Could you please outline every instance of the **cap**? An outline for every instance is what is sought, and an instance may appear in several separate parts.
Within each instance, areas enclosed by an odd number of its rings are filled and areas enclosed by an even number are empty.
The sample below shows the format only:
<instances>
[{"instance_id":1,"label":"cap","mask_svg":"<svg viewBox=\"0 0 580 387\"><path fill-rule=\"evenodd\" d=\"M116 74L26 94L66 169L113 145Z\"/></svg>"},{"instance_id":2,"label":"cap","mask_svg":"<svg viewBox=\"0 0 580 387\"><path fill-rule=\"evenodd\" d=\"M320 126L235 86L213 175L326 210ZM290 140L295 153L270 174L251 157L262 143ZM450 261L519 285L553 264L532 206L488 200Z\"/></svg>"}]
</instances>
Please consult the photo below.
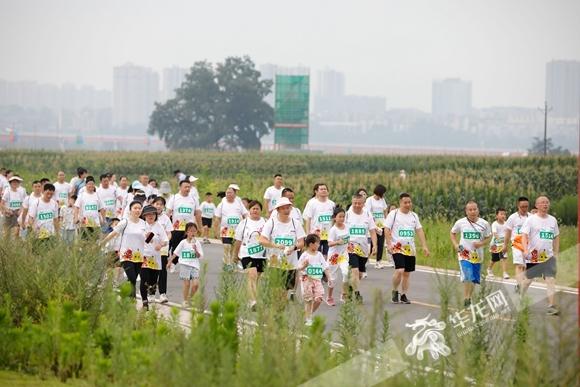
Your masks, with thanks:
<instances>
[{"instance_id":1,"label":"cap","mask_svg":"<svg viewBox=\"0 0 580 387\"><path fill-rule=\"evenodd\" d=\"M188 179L190 182L194 182L200 179L198 179L198 178L192 175L191 174L188 178Z\"/></svg>"},{"instance_id":2,"label":"cap","mask_svg":"<svg viewBox=\"0 0 580 387\"><path fill-rule=\"evenodd\" d=\"M138 190L145 191L145 188L142 183L137 180L135 180L131 185L132 189L134 190Z\"/></svg>"},{"instance_id":3,"label":"cap","mask_svg":"<svg viewBox=\"0 0 580 387\"><path fill-rule=\"evenodd\" d=\"M141 215L144 216L151 213L156 214L157 214L157 210L154 206L150 205L146 205L143 209Z\"/></svg>"},{"instance_id":4,"label":"cap","mask_svg":"<svg viewBox=\"0 0 580 387\"><path fill-rule=\"evenodd\" d=\"M13 176L8 179L8 182L10 182L14 180L16 180L20 182L24 181L23 180L23 179L16 175Z\"/></svg>"},{"instance_id":5,"label":"cap","mask_svg":"<svg viewBox=\"0 0 580 387\"><path fill-rule=\"evenodd\" d=\"M292 205L292 204L288 198L284 197L278 199L274 208L277 209L280 207L288 205Z\"/></svg>"},{"instance_id":6,"label":"cap","mask_svg":"<svg viewBox=\"0 0 580 387\"><path fill-rule=\"evenodd\" d=\"M237 191L241 190L240 189L240 187L236 184L230 184L228 187L228 189L231 188Z\"/></svg>"}]
</instances>

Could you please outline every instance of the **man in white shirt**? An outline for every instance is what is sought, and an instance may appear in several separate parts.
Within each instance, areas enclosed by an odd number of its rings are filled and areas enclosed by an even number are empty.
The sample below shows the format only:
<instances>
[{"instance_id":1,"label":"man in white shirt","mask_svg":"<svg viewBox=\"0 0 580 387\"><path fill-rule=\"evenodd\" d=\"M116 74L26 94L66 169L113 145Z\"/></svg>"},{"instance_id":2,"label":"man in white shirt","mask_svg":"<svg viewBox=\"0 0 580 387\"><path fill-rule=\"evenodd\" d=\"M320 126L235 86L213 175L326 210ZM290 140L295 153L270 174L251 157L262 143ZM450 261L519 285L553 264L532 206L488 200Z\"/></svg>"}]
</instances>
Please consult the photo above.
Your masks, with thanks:
<instances>
[{"instance_id":1,"label":"man in white shirt","mask_svg":"<svg viewBox=\"0 0 580 387\"><path fill-rule=\"evenodd\" d=\"M270 215L273 210L277 200L282 197L282 192L284 188L283 185L283 180L282 175L276 174L274 177L274 184L266 189L263 197L269 213Z\"/></svg>"},{"instance_id":2,"label":"man in white shirt","mask_svg":"<svg viewBox=\"0 0 580 387\"><path fill-rule=\"evenodd\" d=\"M54 198L58 203L60 207L67 204L68 198L72 190L72 185L65 181L65 174L62 170L57 173L57 179L54 183L55 190L54 194Z\"/></svg>"}]
</instances>

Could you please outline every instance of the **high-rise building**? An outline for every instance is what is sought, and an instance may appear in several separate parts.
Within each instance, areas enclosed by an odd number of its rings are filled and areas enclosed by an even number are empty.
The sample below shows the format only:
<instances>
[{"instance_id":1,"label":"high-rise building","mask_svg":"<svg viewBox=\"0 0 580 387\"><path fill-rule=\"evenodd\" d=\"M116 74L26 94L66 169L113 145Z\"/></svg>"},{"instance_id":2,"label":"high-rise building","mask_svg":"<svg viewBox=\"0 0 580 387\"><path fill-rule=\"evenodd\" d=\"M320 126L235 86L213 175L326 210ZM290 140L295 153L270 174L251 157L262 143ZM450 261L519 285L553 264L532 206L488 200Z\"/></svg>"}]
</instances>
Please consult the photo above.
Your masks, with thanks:
<instances>
[{"instance_id":1,"label":"high-rise building","mask_svg":"<svg viewBox=\"0 0 580 387\"><path fill-rule=\"evenodd\" d=\"M559 60L547 63L546 68L546 99L548 103L553 109L551 115L558 118L575 118L579 116L580 112L580 61Z\"/></svg>"},{"instance_id":2,"label":"high-rise building","mask_svg":"<svg viewBox=\"0 0 580 387\"><path fill-rule=\"evenodd\" d=\"M469 115L472 110L472 86L470 81L466 81L456 78L440 80L433 81L432 88L432 111L433 115L442 116L462 116Z\"/></svg>"},{"instance_id":3,"label":"high-rise building","mask_svg":"<svg viewBox=\"0 0 580 387\"><path fill-rule=\"evenodd\" d=\"M177 66L172 66L163 70L163 101L166 101L175 97L175 89L179 88L184 80L188 70Z\"/></svg>"},{"instance_id":4,"label":"high-rise building","mask_svg":"<svg viewBox=\"0 0 580 387\"><path fill-rule=\"evenodd\" d=\"M159 100L159 77L157 73L149 68L138 66L131 64L127 64L114 68L113 91L113 124L116 129L129 129L138 130L147 128L150 116L154 108L154 103Z\"/></svg>"},{"instance_id":5,"label":"high-rise building","mask_svg":"<svg viewBox=\"0 0 580 387\"><path fill-rule=\"evenodd\" d=\"M326 69L317 71L316 86L316 96L318 97L334 99L344 97L345 93L345 77L344 73L331 69Z\"/></svg>"}]
</instances>

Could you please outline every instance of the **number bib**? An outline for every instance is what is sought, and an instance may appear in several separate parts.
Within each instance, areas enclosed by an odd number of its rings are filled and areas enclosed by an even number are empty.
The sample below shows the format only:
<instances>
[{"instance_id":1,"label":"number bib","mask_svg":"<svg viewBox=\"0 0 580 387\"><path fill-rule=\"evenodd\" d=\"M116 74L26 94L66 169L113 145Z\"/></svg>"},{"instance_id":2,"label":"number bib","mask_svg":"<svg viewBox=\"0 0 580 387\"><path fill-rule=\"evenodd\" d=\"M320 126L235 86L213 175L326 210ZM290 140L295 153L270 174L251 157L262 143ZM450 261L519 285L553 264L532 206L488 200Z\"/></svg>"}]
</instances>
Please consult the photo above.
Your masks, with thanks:
<instances>
[{"instance_id":1,"label":"number bib","mask_svg":"<svg viewBox=\"0 0 580 387\"><path fill-rule=\"evenodd\" d=\"M384 213L382 212L373 212L372 215L376 225L379 228L384 228Z\"/></svg>"},{"instance_id":2,"label":"number bib","mask_svg":"<svg viewBox=\"0 0 580 387\"><path fill-rule=\"evenodd\" d=\"M106 207L106 217L109 218L113 217L115 204L115 200L113 199L107 199L109 200L105 200L104 203Z\"/></svg>"},{"instance_id":3,"label":"number bib","mask_svg":"<svg viewBox=\"0 0 580 387\"><path fill-rule=\"evenodd\" d=\"M274 239L274 243L277 244L281 244L288 247L291 246L293 246L295 244L294 239L293 237L286 236L282 236L280 237L275 237Z\"/></svg>"},{"instance_id":4,"label":"number bib","mask_svg":"<svg viewBox=\"0 0 580 387\"><path fill-rule=\"evenodd\" d=\"M399 238L414 238L415 236L415 230L410 228L401 228L398 230L398 234Z\"/></svg>"},{"instance_id":5,"label":"number bib","mask_svg":"<svg viewBox=\"0 0 580 387\"><path fill-rule=\"evenodd\" d=\"M197 257L195 251L187 250L185 250L181 252L181 255L180 260L187 262L193 262Z\"/></svg>"},{"instance_id":6,"label":"number bib","mask_svg":"<svg viewBox=\"0 0 580 387\"><path fill-rule=\"evenodd\" d=\"M314 279L318 280L322 279L324 271L323 271L322 267L318 266L308 266L306 269L306 275L311 278Z\"/></svg>"},{"instance_id":7,"label":"number bib","mask_svg":"<svg viewBox=\"0 0 580 387\"><path fill-rule=\"evenodd\" d=\"M11 200L9 203L9 208L13 210L17 210L21 208L22 206L22 201L15 200Z\"/></svg>"},{"instance_id":8,"label":"number bib","mask_svg":"<svg viewBox=\"0 0 580 387\"><path fill-rule=\"evenodd\" d=\"M481 240L481 233L476 231L464 231L463 234L463 239L468 240Z\"/></svg>"},{"instance_id":9,"label":"number bib","mask_svg":"<svg viewBox=\"0 0 580 387\"><path fill-rule=\"evenodd\" d=\"M554 234L552 231L548 230L541 230L539 234L540 239L547 240L553 240L554 238Z\"/></svg>"},{"instance_id":10,"label":"number bib","mask_svg":"<svg viewBox=\"0 0 580 387\"><path fill-rule=\"evenodd\" d=\"M41 221L50 220L52 220L54 217L54 213L51 211L42 211L44 212L39 212L37 216L37 219Z\"/></svg>"},{"instance_id":11,"label":"number bib","mask_svg":"<svg viewBox=\"0 0 580 387\"><path fill-rule=\"evenodd\" d=\"M250 256L258 254L264 252L264 246L263 246L260 244L251 244L253 245L248 245L247 249Z\"/></svg>"},{"instance_id":12,"label":"number bib","mask_svg":"<svg viewBox=\"0 0 580 387\"><path fill-rule=\"evenodd\" d=\"M320 223L320 236L321 240L326 241L328 240L328 236L331 220L332 222L332 214L330 213L323 213L318 216L318 223Z\"/></svg>"},{"instance_id":13,"label":"number bib","mask_svg":"<svg viewBox=\"0 0 580 387\"><path fill-rule=\"evenodd\" d=\"M362 226L360 226L356 225L358 226L353 226L349 228L349 237L355 237L366 236L367 230L367 228Z\"/></svg>"}]
</instances>

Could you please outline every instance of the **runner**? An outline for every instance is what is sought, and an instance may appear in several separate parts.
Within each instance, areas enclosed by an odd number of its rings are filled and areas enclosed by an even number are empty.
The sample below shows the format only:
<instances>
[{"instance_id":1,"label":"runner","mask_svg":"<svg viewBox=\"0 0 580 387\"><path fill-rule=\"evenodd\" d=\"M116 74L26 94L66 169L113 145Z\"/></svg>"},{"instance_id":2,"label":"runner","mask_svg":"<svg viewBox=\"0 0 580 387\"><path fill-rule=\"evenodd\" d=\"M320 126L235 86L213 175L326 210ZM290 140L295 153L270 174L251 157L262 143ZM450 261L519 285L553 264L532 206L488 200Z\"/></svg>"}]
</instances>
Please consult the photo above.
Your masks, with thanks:
<instances>
[{"instance_id":1,"label":"runner","mask_svg":"<svg viewBox=\"0 0 580 387\"><path fill-rule=\"evenodd\" d=\"M430 254L426 241L425 235L417 214L412 211L412 199L408 193L403 193L399 195L399 208L389 213L385 221L386 227L385 231L386 233L387 248L392 255L395 263L395 269L393 276L392 303L410 304L411 302L407 296L410 284L410 274L415 270L416 256L415 235L417 235L421 243L425 255L427 258ZM401 285L401 291L399 294L399 285Z\"/></svg>"},{"instance_id":2,"label":"runner","mask_svg":"<svg viewBox=\"0 0 580 387\"><path fill-rule=\"evenodd\" d=\"M200 208L201 208L202 217L203 235L203 243L208 244L210 243L209 238L209 232L212 227L212 221L215 214L216 207L213 201L213 197L211 192L207 192L205 195L205 200L201 204Z\"/></svg>"},{"instance_id":3,"label":"runner","mask_svg":"<svg viewBox=\"0 0 580 387\"><path fill-rule=\"evenodd\" d=\"M59 229L58 214L58 203L53 198L55 192L55 188L53 184L48 183L45 184L41 198L30 207L28 214L27 222L36 238L44 241L54 239Z\"/></svg>"},{"instance_id":4,"label":"runner","mask_svg":"<svg viewBox=\"0 0 580 387\"><path fill-rule=\"evenodd\" d=\"M518 198L517 203L517 212L511 215L506 222L505 227L505 241L510 241L511 245L512 257L515 268L517 285L516 286L516 292L519 292L522 286L525 276L526 263L523 254L524 249L522 243L522 239L521 228L531 214L528 212L529 206L529 199L523 196ZM506 242L503 249L503 253L506 254L508 246Z\"/></svg>"},{"instance_id":5,"label":"runner","mask_svg":"<svg viewBox=\"0 0 580 387\"><path fill-rule=\"evenodd\" d=\"M281 198L276 202L277 216L269 219L265 224L260 235L259 241L267 250L268 264L275 268L281 269L288 298L293 302L295 298L296 276L296 266L298 262L297 251L301 249L304 245L304 239L306 235L303 228L300 224L290 217L292 203L286 198Z\"/></svg>"},{"instance_id":6,"label":"runner","mask_svg":"<svg viewBox=\"0 0 580 387\"><path fill-rule=\"evenodd\" d=\"M75 203L75 215L74 213L75 225L80 225L80 235L82 239L88 239L92 236L95 237L102 224L104 224L105 214L103 207L95 188L95 182L93 176L87 176L85 184L85 190L78 197Z\"/></svg>"},{"instance_id":7,"label":"runner","mask_svg":"<svg viewBox=\"0 0 580 387\"><path fill-rule=\"evenodd\" d=\"M148 197L152 194L152 189L149 185L149 176L145 174L143 174L139 176L139 181L141 184L144 192L147 198Z\"/></svg>"},{"instance_id":8,"label":"runner","mask_svg":"<svg viewBox=\"0 0 580 387\"><path fill-rule=\"evenodd\" d=\"M281 174L275 174L274 177L274 184L266 189L263 196L269 215L273 210L277 200L282 197L282 192L284 188L283 185L283 179Z\"/></svg>"},{"instance_id":9,"label":"runner","mask_svg":"<svg viewBox=\"0 0 580 387\"><path fill-rule=\"evenodd\" d=\"M148 309L150 304L154 302L154 297L156 293L157 284L162 265L161 253L163 248L169 245L169 241L166 230L158 221L158 209L153 206L144 206L141 217L146 222L145 231L146 236L144 250L144 256L143 263L140 270L140 290L143 308Z\"/></svg>"},{"instance_id":10,"label":"runner","mask_svg":"<svg viewBox=\"0 0 580 387\"><path fill-rule=\"evenodd\" d=\"M130 213L128 219L122 219L113 230L99 243L104 247L109 241L117 236L120 236L119 257L123 268L132 288L131 295L134 299L136 296L136 280L139 275L143 261L145 247L146 233L146 222L140 218L142 210L142 204L134 201L130 205Z\"/></svg>"},{"instance_id":11,"label":"runner","mask_svg":"<svg viewBox=\"0 0 580 387\"><path fill-rule=\"evenodd\" d=\"M297 264L297 269L302 271L301 280L302 289L305 308L305 325L310 327L313 323L312 317L320 305L324 297L324 288L322 284L322 278L324 273L330 279L330 274L326 260L319 250L320 238L317 234L309 234L305 239L305 250L302 254ZM333 285L332 281L328 282L330 289Z\"/></svg>"},{"instance_id":12,"label":"runner","mask_svg":"<svg viewBox=\"0 0 580 387\"><path fill-rule=\"evenodd\" d=\"M257 293L257 283L258 279L264 270L265 258L265 249L259 242L260 233L266 221L261 215L262 209L261 203L257 201L251 201L249 205L249 216L240 223L236 229L235 236L234 253L238 256L242 263L244 269L248 275L248 279L247 283L249 299L249 308L253 310L255 309Z\"/></svg>"},{"instance_id":13,"label":"runner","mask_svg":"<svg viewBox=\"0 0 580 387\"><path fill-rule=\"evenodd\" d=\"M61 226L61 236L63 241L68 245L74 244L77 229L75 224L74 217L75 208L74 205L78 196L72 195L67 198L67 204L59 208L59 222Z\"/></svg>"},{"instance_id":14,"label":"runner","mask_svg":"<svg viewBox=\"0 0 580 387\"><path fill-rule=\"evenodd\" d=\"M65 174L62 170L57 173L57 181L53 184L55 187L55 199L58 201L59 207L66 206L67 204L68 198L71 193L72 189L71 184L65 181Z\"/></svg>"},{"instance_id":15,"label":"runner","mask_svg":"<svg viewBox=\"0 0 580 387\"><path fill-rule=\"evenodd\" d=\"M349 263L347 247L349 240L349 231L344 224L345 220L345 210L340 207L334 209L333 218L334 223L329 232L329 246L328 259L330 276L328 277L330 281L328 287L328 297L326 300L327 305L332 306L336 305L333 296L334 287L337 283L337 274L340 269L342 277L342 291L340 297L341 302L346 302L348 293L349 273Z\"/></svg>"},{"instance_id":16,"label":"runner","mask_svg":"<svg viewBox=\"0 0 580 387\"><path fill-rule=\"evenodd\" d=\"M101 226L101 231L105 234L113 230L110 226L110 221L115 215L116 210L116 206L118 201L116 188L110 185L110 181L107 174L101 174L100 177L100 185L96 191L102 204L105 215L104 222Z\"/></svg>"},{"instance_id":17,"label":"runner","mask_svg":"<svg viewBox=\"0 0 580 387\"><path fill-rule=\"evenodd\" d=\"M385 243L385 236L384 232L385 224L385 219L388 213L387 214L388 205L384 198L386 191L386 186L379 184L373 189L373 195L367 198L365 202L365 207L372 215L377 227L377 253L375 267L377 269L381 269L387 266L382 264L382 260Z\"/></svg>"},{"instance_id":18,"label":"runner","mask_svg":"<svg viewBox=\"0 0 580 387\"><path fill-rule=\"evenodd\" d=\"M183 307L187 307L191 305L191 300L199 288L200 266L199 260L203 258L204 255L201 243L195 239L195 235L199 233L195 223L191 222L186 224L185 230L186 237L179 244L173 253L172 258L178 258L179 268L179 277L183 282ZM172 261L168 261L168 268L172 268Z\"/></svg>"},{"instance_id":19,"label":"runner","mask_svg":"<svg viewBox=\"0 0 580 387\"><path fill-rule=\"evenodd\" d=\"M359 302L363 303L363 298L360 293L358 288L359 282L366 270L366 263L369 256L376 254L377 239L376 230L376 226L371 214L364 209L364 196L355 193L352 198L350 209L346 212L345 219L345 223L349 233L349 241L347 249L349 255L350 277L350 286L354 294L355 299ZM369 245L367 234L370 234L371 244ZM352 293L348 295L352 298Z\"/></svg>"},{"instance_id":20,"label":"runner","mask_svg":"<svg viewBox=\"0 0 580 387\"><path fill-rule=\"evenodd\" d=\"M155 195L153 196L159 196L159 192L158 188L157 181L156 179L150 179L148 184L151 191L151 192L149 196Z\"/></svg>"},{"instance_id":21,"label":"runner","mask_svg":"<svg viewBox=\"0 0 580 387\"><path fill-rule=\"evenodd\" d=\"M505 241L506 225L505 223L506 219L506 210L502 208L498 208L496 211L496 219L492 224L492 239L490 243L491 260L487 272L490 278L494 278L493 269L494 263L501 261L501 265L503 272L503 279L509 279L510 277L507 271L507 264L506 260L507 256L504 252Z\"/></svg>"},{"instance_id":22,"label":"runner","mask_svg":"<svg viewBox=\"0 0 580 387\"><path fill-rule=\"evenodd\" d=\"M465 212L467 216L457 221L453 226L450 233L451 241L457 253L460 267L461 279L464 285L464 307L468 308L471 304L471 300L475 284L479 284L481 277L481 266L484 255L484 246L491 240L491 227L487 221L479 217L479 210L476 201L468 201L465 207ZM457 242L456 234L460 233L460 240Z\"/></svg>"},{"instance_id":23,"label":"runner","mask_svg":"<svg viewBox=\"0 0 580 387\"><path fill-rule=\"evenodd\" d=\"M303 214L305 222L305 228L310 233L318 234L321 239L320 246L321 251L325 258L328 256L328 233L331 227L332 215L336 204L328 198L329 194L327 185L323 183L320 183L315 185L314 191L316 196L308 202L304 210Z\"/></svg>"},{"instance_id":24,"label":"runner","mask_svg":"<svg viewBox=\"0 0 580 387\"><path fill-rule=\"evenodd\" d=\"M11 235L17 238L20 227L18 221L22 209L22 205L26 197L26 190L21 185L23 179L16 175L15 175L8 178L9 187L4 189L1 204L2 213L4 214L4 230L7 235Z\"/></svg>"},{"instance_id":25,"label":"runner","mask_svg":"<svg viewBox=\"0 0 580 387\"><path fill-rule=\"evenodd\" d=\"M290 216L297 222L302 226L304 225L304 221L301 210L300 209L294 206L295 195L293 190L290 188L284 188L282 191L282 197L285 197L289 199L292 204L292 208ZM277 210L273 209L269 217L273 217L277 215Z\"/></svg>"},{"instance_id":26,"label":"runner","mask_svg":"<svg viewBox=\"0 0 580 387\"><path fill-rule=\"evenodd\" d=\"M42 196L42 183L38 180L32 181L32 193L26 197L22 204L22 212L19 219L20 227L21 225L20 235L23 239L27 236L28 230L28 212L30 207L36 205Z\"/></svg>"},{"instance_id":27,"label":"runner","mask_svg":"<svg viewBox=\"0 0 580 387\"><path fill-rule=\"evenodd\" d=\"M191 185L188 180L181 180L179 187L179 192L172 196L167 203L167 215L172 219L174 232L173 230L169 248L170 253L176 249L179 244L185 237L185 227L187 223L193 222L200 226L201 226L201 212L196 201L190 196Z\"/></svg>"},{"instance_id":28,"label":"runner","mask_svg":"<svg viewBox=\"0 0 580 387\"><path fill-rule=\"evenodd\" d=\"M521 230L522 234L522 244L524 248L523 254L526 259L526 279L524 282L522 295L525 294L531 283L534 278L543 277L547 285L547 292L548 302L547 315L558 315L559 312L555 304L555 277L557 273L557 258L559 254L560 240L558 223L555 217L549 215L550 203L549 199L545 196L541 196L536 199L535 205L537 209L537 213L530 216L523 225Z\"/></svg>"},{"instance_id":29,"label":"runner","mask_svg":"<svg viewBox=\"0 0 580 387\"><path fill-rule=\"evenodd\" d=\"M216 221L215 228L215 235L220 235L223 243L224 251L223 262L225 271L233 271L238 257L235 255L232 247L236 229L241 221L248 215L248 210L244 207L240 201L236 200L235 191L231 186L226 191L226 196L218 206L215 212Z\"/></svg>"},{"instance_id":30,"label":"runner","mask_svg":"<svg viewBox=\"0 0 580 387\"><path fill-rule=\"evenodd\" d=\"M73 177L70 182L70 184L72 188L71 194L75 194L75 195L79 196L81 188L85 187L85 180L88 175L88 171L84 168L82 167L78 167L77 170L77 176Z\"/></svg>"},{"instance_id":31,"label":"runner","mask_svg":"<svg viewBox=\"0 0 580 387\"><path fill-rule=\"evenodd\" d=\"M160 293L158 302L163 303L167 303L168 299L166 295L167 291L167 265L169 253L169 244L163 246L160 251L162 263L158 281L159 295ZM156 208L158 217L157 221L163 228L166 233L169 242L171 239L172 233L174 229L171 220L165 212L166 200L162 197L156 197L153 202L153 206Z\"/></svg>"}]
</instances>

